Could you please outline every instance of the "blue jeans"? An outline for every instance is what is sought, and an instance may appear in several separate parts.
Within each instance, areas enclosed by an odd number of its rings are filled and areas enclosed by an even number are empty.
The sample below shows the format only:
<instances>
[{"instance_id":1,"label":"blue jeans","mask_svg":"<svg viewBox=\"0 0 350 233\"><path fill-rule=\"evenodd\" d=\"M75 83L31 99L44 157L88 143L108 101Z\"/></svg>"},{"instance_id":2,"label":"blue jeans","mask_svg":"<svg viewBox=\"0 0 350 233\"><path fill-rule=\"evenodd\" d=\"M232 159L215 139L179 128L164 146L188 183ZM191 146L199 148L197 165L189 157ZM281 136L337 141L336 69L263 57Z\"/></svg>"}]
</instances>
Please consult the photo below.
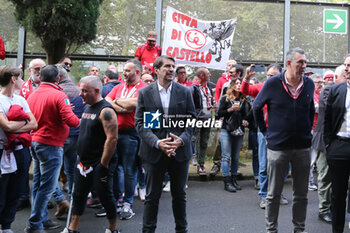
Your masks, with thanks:
<instances>
[{"instance_id":1,"label":"blue jeans","mask_svg":"<svg viewBox=\"0 0 350 233\"><path fill-rule=\"evenodd\" d=\"M145 182L145 174L143 166L143 164L139 164L138 167L137 176L138 186L140 189L144 189L146 185Z\"/></svg>"},{"instance_id":2,"label":"blue jeans","mask_svg":"<svg viewBox=\"0 0 350 233\"><path fill-rule=\"evenodd\" d=\"M222 149L222 174L224 177L229 176L230 160L231 162L231 174L233 175L237 175L238 166L239 160L239 155L243 141L243 136L233 136L228 133L225 129L221 129L220 138L221 145Z\"/></svg>"},{"instance_id":3,"label":"blue jeans","mask_svg":"<svg viewBox=\"0 0 350 233\"><path fill-rule=\"evenodd\" d=\"M122 196L119 195L123 193L123 189L125 192L124 201L130 203L132 206L133 202L133 199L137 176L137 168L136 157L138 152L139 140L138 138L132 135L126 134L120 134L119 132L118 139L117 148L116 148L118 159L118 172L115 173L114 181L118 184L114 183L114 194L116 195L116 199L119 200ZM120 170L122 170L124 175L124 184L120 178Z\"/></svg>"},{"instance_id":4,"label":"blue jeans","mask_svg":"<svg viewBox=\"0 0 350 233\"><path fill-rule=\"evenodd\" d=\"M16 209L19 198L25 187L26 183L26 177L27 179L26 172L28 175L28 161L27 157L31 155L28 148L22 148L24 149L14 151L14 155L16 160L17 167L17 171L13 173L6 174L2 174L0 178L0 224L3 230L11 228L11 224L15 219ZM0 158L3 150L0 150Z\"/></svg>"},{"instance_id":5,"label":"blue jeans","mask_svg":"<svg viewBox=\"0 0 350 233\"><path fill-rule=\"evenodd\" d=\"M68 192L67 194L69 202L71 197L72 192L72 188L74 180L74 173L76 165L77 157L77 145L78 135L72 135L67 138L64 144L64 172L67 177L68 187Z\"/></svg>"},{"instance_id":6,"label":"blue jeans","mask_svg":"<svg viewBox=\"0 0 350 233\"><path fill-rule=\"evenodd\" d=\"M63 153L64 159L63 161L64 165L64 172L67 177L68 187L68 191L67 195L68 197L68 201L70 201L72 192L72 188L74 180L74 170L76 165L77 155L77 143L78 135L72 135L67 138L64 144L64 155ZM58 183L55 191L53 196L56 203L60 203L61 201L65 199L65 197L63 193L59 184L60 183Z\"/></svg>"},{"instance_id":7,"label":"blue jeans","mask_svg":"<svg viewBox=\"0 0 350 233\"><path fill-rule=\"evenodd\" d=\"M22 183L23 187L20 194L19 201L22 201L29 200L29 194L30 190L29 181L29 170L32 159L30 152L30 148L29 147L24 149L29 153L22 153L21 162L23 162L24 169L22 174L23 176L23 181L22 179L23 185Z\"/></svg>"},{"instance_id":8,"label":"blue jeans","mask_svg":"<svg viewBox=\"0 0 350 233\"><path fill-rule=\"evenodd\" d=\"M257 132L258 131L249 130L249 149L253 150L252 151L252 163L254 178L257 179L259 178L259 166L258 149Z\"/></svg>"},{"instance_id":9,"label":"blue jeans","mask_svg":"<svg viewBox=\"0 0 350 233\"><path fill-rule=\"evenodd\" d=\"M260 188L259 193L260 199L265 199L267 195L268 184L267 165L267 150L266 141L264 136L259 130L258 133L258 146L259 174L259 180Z\"/></svg>"},{"instance_id":10,"label":"blue jeans","mask_svg":"<svg viewBox=\"0 0 350 233\"><path fill-rule=\"evenodd\" d=\"M29 218L29 227L34 230L39 229L43 229L43 221L48 220L47 204L49 200L54 192L57 186L59 174L62 163L63 151L63 147L53 146L33 141L31 150L33 161L33 179L32 202L32 207L31 214Z\"/></svg>"}]
</instances>

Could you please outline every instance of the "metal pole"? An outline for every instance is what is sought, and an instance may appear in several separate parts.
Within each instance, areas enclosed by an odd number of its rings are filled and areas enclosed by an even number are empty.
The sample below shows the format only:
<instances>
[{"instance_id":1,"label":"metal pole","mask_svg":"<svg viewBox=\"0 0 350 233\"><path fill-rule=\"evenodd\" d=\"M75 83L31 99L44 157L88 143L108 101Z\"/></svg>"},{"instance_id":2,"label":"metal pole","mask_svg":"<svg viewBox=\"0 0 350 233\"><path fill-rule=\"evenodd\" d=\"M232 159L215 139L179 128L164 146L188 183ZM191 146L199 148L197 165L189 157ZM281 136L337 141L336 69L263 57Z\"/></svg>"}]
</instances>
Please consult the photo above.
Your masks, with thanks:
<instances>
[{"instance_id":1,"label":"metal pole","mask_svg":"<svg viewBox=\"0 0 350 233\"><path fill-rule=\"evenodd\" d=\"M350 29L350 18L349 14L350 10L350 5L348 8L347 16L348 14L347 19L348 23L347 28L348 26L347 30L348 38L348 55L350 52L350 35L349 37Z\"/></svg>"},{"instance_id":2,"label":"metal pole","mask_svg":"<svg viewBox=\"0 0 350 233\"><path fill-rule=\"evenodd\" d=\"M24 57L26 41L26 33L25 29L21 26L19 27L18 36L18 49L16 65L18 67L22 66L22 70L24 71L25 65L25 61Z\"/></svg>"},{"instance_id":3,"label":"metal pole","mask_svg":"<svg viewBox=\"0 0 350 233\"><path fill-rule=\"evenodd\" d=\"M284 68L286 68L286 55L289 49L290 31L290 0L286 0L285 2L284 19L284 57L283 62L284 60Z\"/></svg>"},{"instance_id":4,"label":"metal pole","mask_svg":"<svg viewBox=\"0 0 350 233\"><path fill-rule=\"evenodd\" d=\"M158 34L156 43L158 44L156 45L161 45L162 22L162 16L163 4L163 0L157 0L156 3L156 18L155 20L156 24L155 26L157 34Z\"/></svg>"}]
</instances>

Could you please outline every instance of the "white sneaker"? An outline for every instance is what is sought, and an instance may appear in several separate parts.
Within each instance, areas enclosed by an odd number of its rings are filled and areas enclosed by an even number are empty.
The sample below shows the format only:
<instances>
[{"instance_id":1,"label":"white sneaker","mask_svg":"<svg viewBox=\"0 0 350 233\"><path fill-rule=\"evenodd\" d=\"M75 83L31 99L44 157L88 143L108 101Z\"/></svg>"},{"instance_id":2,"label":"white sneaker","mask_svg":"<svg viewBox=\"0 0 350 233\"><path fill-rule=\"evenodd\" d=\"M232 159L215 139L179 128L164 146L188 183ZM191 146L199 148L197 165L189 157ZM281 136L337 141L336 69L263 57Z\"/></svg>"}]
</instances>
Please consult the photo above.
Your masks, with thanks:
<instances>
[{"instance_id":1,"label":"white sneaker","mask_svg":"<svg viewBox=\"0 0 350 233\"><path fill-rule=\"evenodd\" d=\"M317 191L318 189L318 187L313 183L309 183L308 188L309 191Z\"/></svg>"},{"instance_id":2,"label":"white sneaker","mask_svg":"<svg viewBox=\"0 0 350 233\"><path fill-rule=\"evenodd\" d=\"M163 189L163 192L170 192L170 181L168 181Z\"/></svg>"},{"instance_id":3,"label":"white sneaker","mask_svg":"<svg viewBox=\"0 0 350 233\"><path fill-rule=\"evenodd\" d=\"M130 203L124 202L123 207L120 218L122 220L127 220L132 218L135 214L132 210L131 205Z\"/></svg>"},{"instance_id":4,"label":"white sneaker","mask_svg":"<svg viewBox=\"0 0 350 233\"><path fill-rule=\"evenodd\" d=\"M105 233L119 233L119 231L118 230L112 231L111 230L107 228L105 231Z\"/></svg>"},{"instance_id":5,"label":"white sneaker","mask_svg":"<svg viewBox=\"0 0 350 233\"><path fill-rule=\"evenodd\" d=\"M139 194L137 186L135 186L134 197L140 196L139 195Z\"/></svg>"},{"instance_id":6,"label":"white sneaker","mask_svg":"<svg viewBox=\"0 0 350 233\"><path fill-rule=\"evenodd\" d=\"M145 201L146 191L146 189L144 188L140 189L139 190L139 196L141 201Z\"/></svg>"},{"instance_id":7,"label":"white sneaker","mask_svg":"<svg viewBox=\"0 0 350 233\"><path fill-rule=\"evenodd\" d=\"M281 196L280 201L280 205L288 205L289 203L287 199L282 195Z\"/></svg>"},{"instance_id":8,"label":"white sneaker","mask_svg":"<svg viewBox=\"0 0 350 233\"><path fill-rule=\"evenodd\" d=\"M1 231L0 229L0 233L15 233L10 229L6 229L4 230Z\"/></svg>"},{"instance_id":9,"label":"white sneaker","mask_svg":"<svg viewBox=\"0 0 350 233\"><path fill-rule=\"evenodd\" d=\"M65 227L63 231L59 232L62 233L69 233L68 229Z\"/></svg>"}]
</instances>

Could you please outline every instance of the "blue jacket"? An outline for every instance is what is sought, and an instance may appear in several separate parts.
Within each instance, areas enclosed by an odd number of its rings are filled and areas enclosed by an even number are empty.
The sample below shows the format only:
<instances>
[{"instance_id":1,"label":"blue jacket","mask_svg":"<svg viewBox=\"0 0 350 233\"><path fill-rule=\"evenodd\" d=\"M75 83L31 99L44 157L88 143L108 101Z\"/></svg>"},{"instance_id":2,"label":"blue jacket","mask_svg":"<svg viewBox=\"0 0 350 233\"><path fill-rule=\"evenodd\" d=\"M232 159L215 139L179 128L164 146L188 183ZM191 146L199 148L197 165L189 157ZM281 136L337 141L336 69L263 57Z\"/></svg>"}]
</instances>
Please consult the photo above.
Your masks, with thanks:
<instances>
[{"instance_id":1,"label":"blue jacket","mask_svg":"<svg viewBox=\"0 0 350 233\"><path fill-rule=\"evenodd\" d=\"M312 138L311 132L315 111L313 99L314 91L314 86L313 81L309 78L303 75L303 88L298 98L294 99L288 94L283 85L285 72L283 72L267 80L262 89L256 98L253 104L253 113L258 126L261 132L264 133L267 141L267 147L272 150L280 150L301 149L310 147ZM266 126L263 113L263 107L266 103L268 107L268 129Z\"/></svg>"},{"instance_id":2,"label":"blue jacket","mask_svg":"<svg viewBox=\"0 0 350 233\"><path fill-rule=\"evenodd\" d=\"M73 113L80 119L84 110L85 105L84 105L81 97L80 96L80 89L76 86L72 80L68 78L60 82L59 85L62 88L64 93L68 96L71 103L74 107ZM75 128L70 128L69 136L79 135L80 130L79 126Z\"/></svg>"},{"instance_id":3,"label":"blue jacket","mask_svg":"<svg viewBox=\"0 0 350 233\"><path fill-rule=\"evenodd\" d=\"M103 86L102 90L102 94L101 92L103 98L105 98L108 94L116 85L120 84L120 82L118 81L110 81L112 82L108 82Z\"/></svg>"}]
</instances>

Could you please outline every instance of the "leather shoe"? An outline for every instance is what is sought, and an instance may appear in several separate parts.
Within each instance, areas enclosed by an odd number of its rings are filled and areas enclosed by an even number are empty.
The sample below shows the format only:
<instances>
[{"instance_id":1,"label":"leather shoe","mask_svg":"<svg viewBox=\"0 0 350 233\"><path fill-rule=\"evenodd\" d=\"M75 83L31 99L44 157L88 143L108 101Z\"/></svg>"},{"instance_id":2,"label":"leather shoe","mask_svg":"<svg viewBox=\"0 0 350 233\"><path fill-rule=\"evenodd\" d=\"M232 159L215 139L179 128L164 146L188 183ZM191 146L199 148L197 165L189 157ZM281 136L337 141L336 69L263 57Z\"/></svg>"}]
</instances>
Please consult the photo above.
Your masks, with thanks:
<instances>
[{"instance_id":1,"label":"leather shoe","mask_svg":"<svg viewBox=\"0 0 350 233\"><path fill-rule=\"evenodd\" d=\"M332 223L332 217L330 213L324 213L326 214L319 213L319 218L320 220L329 224Z\"/></svg>"},{"instance_id":2,"label":"leather shoe","mask_svg":"<svg viewBox=\"0 0 350 233\"><path fill-rule=\"evenodd\" d=\"M26 200L20 200L18 203L17 208L16 206L16 211L19 211L25 208L29 208L31 207L31 203L30 203L29 199L24 199Z\"/></svg>"}]
</instances>

